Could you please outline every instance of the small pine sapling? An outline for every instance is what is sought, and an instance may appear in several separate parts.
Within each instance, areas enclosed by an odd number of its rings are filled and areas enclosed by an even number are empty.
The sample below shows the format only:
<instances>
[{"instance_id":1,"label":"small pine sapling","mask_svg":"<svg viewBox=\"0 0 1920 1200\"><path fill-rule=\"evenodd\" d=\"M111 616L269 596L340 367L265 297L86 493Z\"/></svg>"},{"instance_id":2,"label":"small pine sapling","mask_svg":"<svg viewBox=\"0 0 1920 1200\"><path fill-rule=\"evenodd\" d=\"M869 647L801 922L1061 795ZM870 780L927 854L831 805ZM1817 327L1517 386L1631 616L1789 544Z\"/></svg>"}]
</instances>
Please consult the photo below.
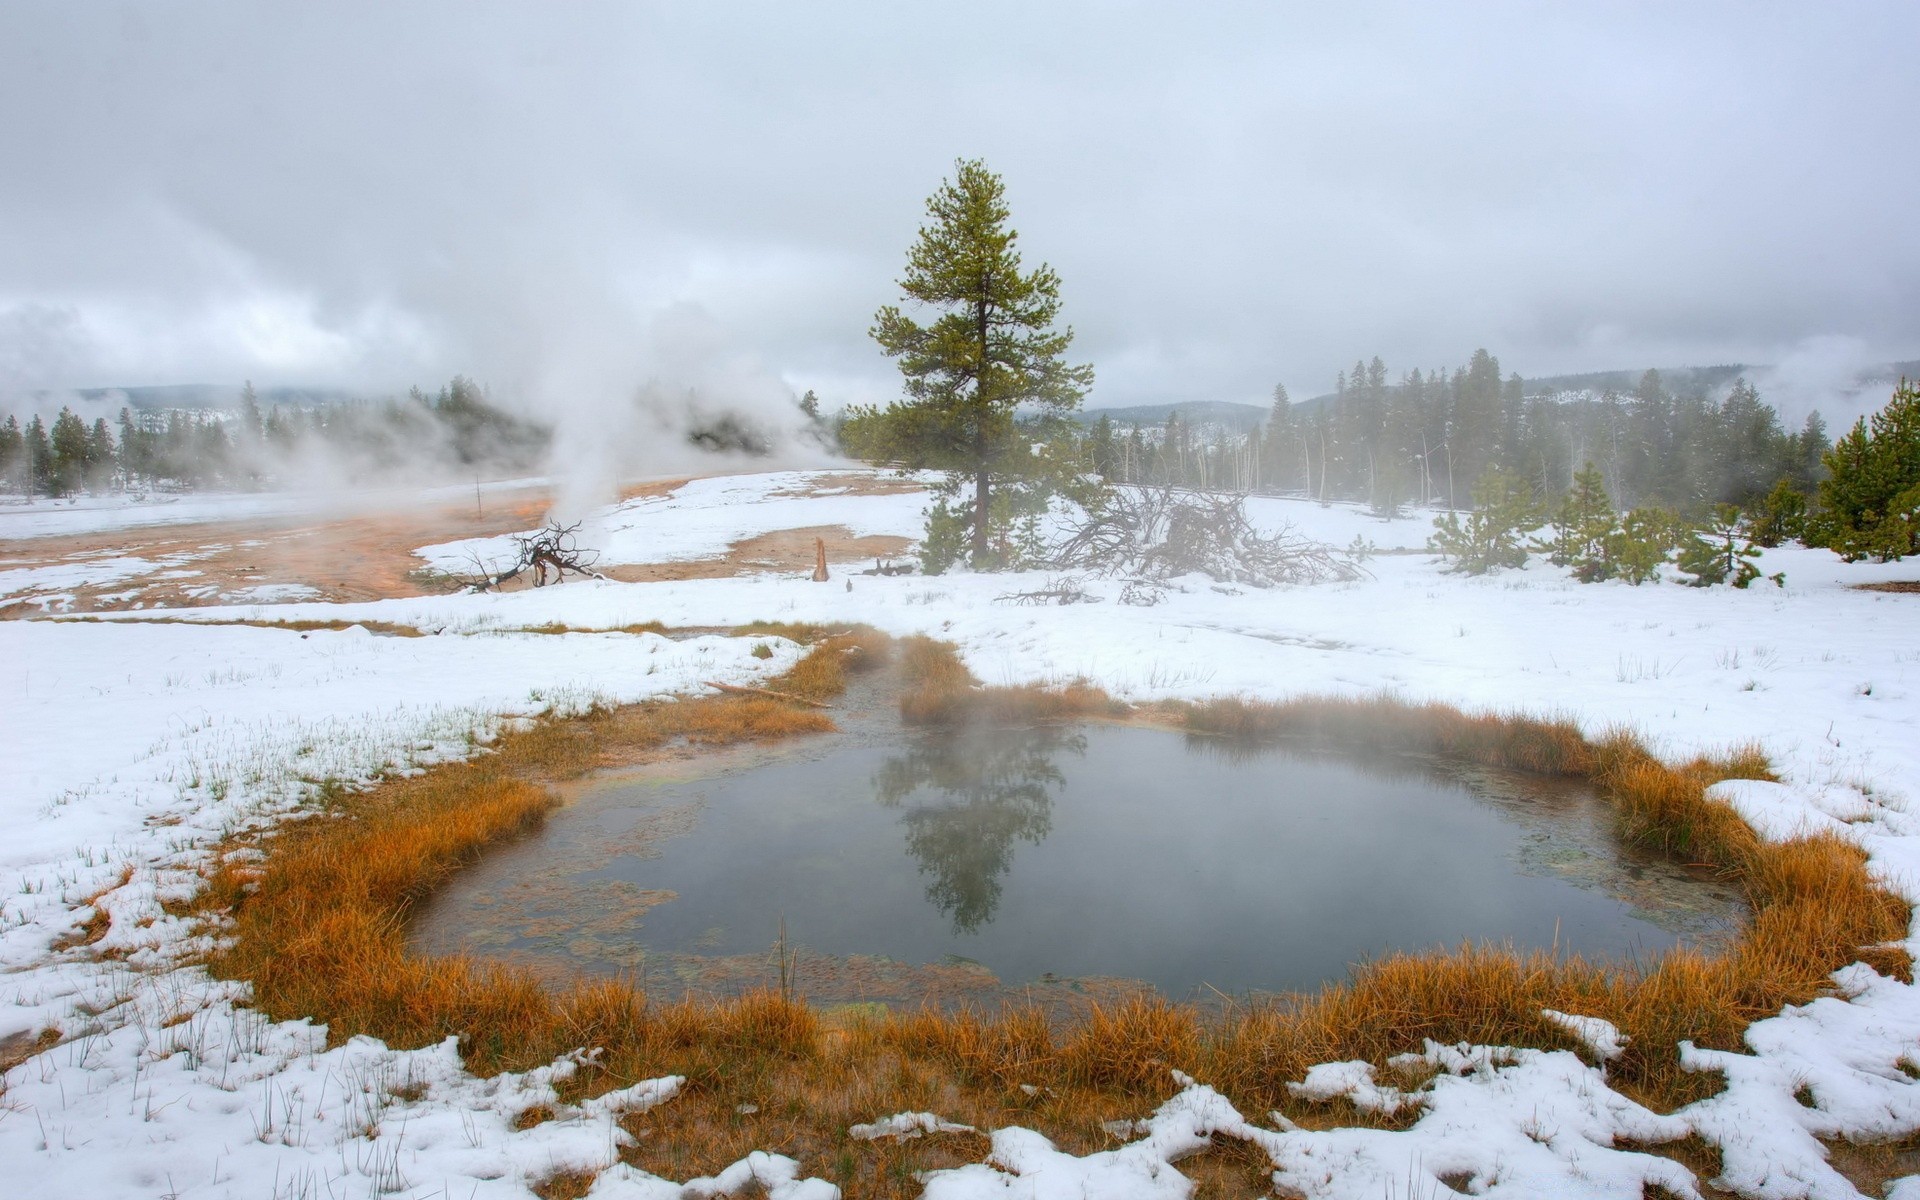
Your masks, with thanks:
<instances>
[{"instance_id":1,"label":"small pine sapling","mask_svg":"<svg viewBox=\"0 0 1920 1200\"><path fill-rule=\"evenodd\" d=\"M1598 469L1589 463L1574 478L1572 487L1562 498L1552 520L1552 536L1535 547L1546 551L1554 564L1571 568L1575 578L1582 582L1597 582L1615 575L1613 556L1619 530L1619 520Z\"/></svg>"},{"instance_id":2,"label":"small pine sapling","mask_svg":"<svg viewBox=\"0 0 1920 1200\"><path fill-rule=\"evenodd\" d=\"M1782 477L1760 503L1752 517L1750 531L1753 544L1766 548L1773 548L1790 541L1802 539L1807 524L1808 498L1789 478Z\"/></svg>"},{"instance_id":3,"label":"small pine sapling","mask_svg":"<svg viewBox=\"0 0 1920 1200\"><path fill-rule=\"evenodd\" d=\"M1496 467L1488 469L1471 489L1474 508L1462 522L1458 513L1449 512L1437 519L1429 547L1442 556L1454 560L1452 571L1476 575L1505 567L1524 568L1528 555L1527 534L1540 523L1540 509L1528 481L1512 479Z\"/></svg>"},{"instance_id":4,"label":"small pine sapling","mask_svg":"<svg viewBox=\"0 0 1920 1200\"><path fill-rule=\"evenodd\" d=\"M1747 531L1737 509L1730 505L1720 505L1704 526L1690 532L1683 542L1677 565L1689 577L1689 586L1706 587L1724 583L1743 590L1762 574L1751 560L1760 556L1762 549L1745 536ZM1772 577L1778 586L1784 584L1784 573Z\"/></svg>"},{"instance_id":5,"label":"small pine sapling","mask_svg":"<svg viewBox=\"0 0 1920 1200\"><path fill-rule=\"evenodd\" d=\"M1676 542L1676 521L1672 514L1660 509L1643 507L1631 510L1621 519L1608 541L1607 560L1613 575L1636 585L1659 579L1659 568L1665 564Z\"/></svg>"}]
</instances>

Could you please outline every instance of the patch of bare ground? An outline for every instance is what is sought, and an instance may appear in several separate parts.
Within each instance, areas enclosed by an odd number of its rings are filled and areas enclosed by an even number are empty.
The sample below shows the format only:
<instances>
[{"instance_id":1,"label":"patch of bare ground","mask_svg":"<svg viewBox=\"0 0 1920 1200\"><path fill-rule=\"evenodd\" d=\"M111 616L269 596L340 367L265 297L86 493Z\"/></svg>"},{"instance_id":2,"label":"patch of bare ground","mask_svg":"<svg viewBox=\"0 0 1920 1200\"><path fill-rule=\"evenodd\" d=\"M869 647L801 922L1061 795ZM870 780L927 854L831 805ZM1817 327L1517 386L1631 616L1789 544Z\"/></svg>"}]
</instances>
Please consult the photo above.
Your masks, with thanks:
<instances>
[{"instance_id":1,"label":"patch of bare ground","mask_svg":"<svg viewBox=\"0 0 1920 1200\"><path fill-rule=\"evenodd\" d=\"M1898 1179L1920 1173L1920 1134L1905 1138L1881 1142L1859 1143L1833 1139L1821 1139L1828 1152L1830 1165L1866 1196L1883 1196L1888 1185Z\"/></svg>"},{"instance_id":2,"label":"patch of bare ground","mask_svg":"<svg viewBox=\"0 0 1920 1200\"><path fill-rule=\"evenodd\" d=\"M0 541L0 559L10 568L41 567L108 557L138 557L156 564L144 575L103 584L58 589L61 614L260 603L257 588L309 588L297 598L345 603L414 596L445 589L459 581L429 572L414 552L420 546L516 533L541 524L550 503L545 491L524 491L471 503L455 503L414 511L154 527L75 536ZM843 526L816 526L768 532L735 542L724 555L705 560L608 566L601 573L631 583L730 577L759 572L810 573L815 563L815 538L822 540L835 576L901 557L911 540L879 535L857 536ZM851 474L822 477L815 490L794 490L795 496L837 491L882 495L917 490L919 485L885 477ZM631 486L620 492L621 501L669 494L688 481L674 478ZM0 605L0 620L42 616L43 608L30 595ZM508 581L501 591L532 587L531 576Z\"/></svg>"},{"instance_id":3,"label":"patch of bare ground","mask_svg":"<svg viewBox=\"0 0 1920 1200\"><path fill-rule=\"evenodd\" d=\"M1851 585L1854 590L1858 590L1897 594L1920 594L1920 580L1895 580Z\"/></svg>"},{"instance_id":4,"label":"patch of bare ground","mask_svg":"<svg viewBox=\"0 0 1920 1200\"><path fill-rule=\"evenodd\" d=\"M122 530L93 534L0 542L0 554L13 566L44 566L108 556L130 556L156 561L156 571L137 578L72 589L61 611L80 612L252 602L246 591L268 585L312 588L311 599L356 602L422 594L416 546L465 538L499 536L538 524L547 509L545 494L522 491L509 498L489 497L478 512L471 502L408 512L339 515L297 520L256 520ZM0 619L39 616L39 607L16 603L0 609Z\"/></svg>"},{"instance_id":5,"label":"patch of bare ground","mask_svg":"<svg viewBox=\"0 0 1920 1200\"><path fill-rule=\"evenodd\" d=\"M912 543L908 538L884 535L857 536L843 526L811 526L766 533L734 542L724 557L678 562L615 565L602 568L605 576L627 582L656 582L730 577L757 572L810 573L816 564L816 537L824 544L829 565L835 576L859 570L870 563L898 559Z\"/></svg>"},{"instance_id":6,"label":"patch of bare ground","mask_svg":"<svg viewBox=\"0 0 1920 1200\"><path fill-rule=\"evenodd\" d=\"M1389 747L1592 781L1617 806L1625 835L1692 862L1712 863L1747 890L1755 917L1723 953L1681 949L1647 962L1619 964L1477 946L1371 961L1322 991L1209 1009L1142 992L1106 997L1065 1019L1032 1003L962 1009L809 1006L783 972L780 985L725 999L663 998L616 979L553 985L497 961L417 956L405 943L406 915L442 880L494 844L536 826L556 801L553 785L620 762L829 728L819 710L764 697L722 696L602 710L509 733L486 754L355 792L333 789L322 799L335 820L289 822L264 837L265 865L238 859L212 872L198 907L231 916L233 940L212 962L219 974L251 980L257 1005L274 1017L323 1020L336 1040L364 1032L407 1047L458 1037L469 1068L482 1073L533 1066L584 1045L604 1052L568 1084L568 1099L672 1073L689 1079L673 1102L623 1120L637 1140L621 1153L641 1168L675 1179L713 1172L753 1148L788 1153L853 1196L918 1196L921 1171L980 1160L988 1145L978 1134L941 1134L898 1143L852 1139L848 1127L901 1111L929 1111L985 1130L1019 1122L1077 1154L1113 1146L1176 1088L1174 1069L1208 1080L1247 1114L1278 1110L1306 1126L1405 1124L1415 1113L1388 1119L1295 1098L1285 1086L1316 1063L1359 1058L1379 1065L1428 1039L1580 1050L1564 1029L1540 1016L1548 1008L1607 1018L1633 1039L1608 1076L1625 1093L1666 1112L1722 1087L1719 1078L1677 1070L1678 1042L1737 1049L1746 1024L1830 991L1829 972L1858 959L1905 978L1911 964L1884 946L1905 933L1909 908L1869 877L1859 848L1827 836L1767 844L1704 789L1719 778L1767 776L1766 761L1750 749L1670 766L1625 733L1588 741L1572 725L1376 699L1159 706L1156 714L1201 736ZM822 701L892 651L903 678L902 717L923 723L1101 718L1122 708L1096 689L982 688L945 644L857 630L837 635L780 628L815 640L811 653L769 688ZM1241 1148L1221 1145L1182 1166L1221 1196L1259 1194L1261 1165ZM1907 1148L1835 1148L1854 1171L1903 1169ZM1663 1151L1699 1171L1713 1164L1712 1147L1677 1144ZM574 1194L585 1181L555 1178L551 1194Z\"/></svg>"},{"instance_id":7,"label":"patch of bare ground","mask_svg":"<svg viewBox=\"0 0 1920 1200\"><path fill-rule=\"evenodd\" d=\"M903 475L872 472L848 472L818 475L811 478L805 486L780 490L770 494L775 498L792 498L826 494L878 495L898 495L925 491L927 486Z\"/></svg>"}]
</instances>

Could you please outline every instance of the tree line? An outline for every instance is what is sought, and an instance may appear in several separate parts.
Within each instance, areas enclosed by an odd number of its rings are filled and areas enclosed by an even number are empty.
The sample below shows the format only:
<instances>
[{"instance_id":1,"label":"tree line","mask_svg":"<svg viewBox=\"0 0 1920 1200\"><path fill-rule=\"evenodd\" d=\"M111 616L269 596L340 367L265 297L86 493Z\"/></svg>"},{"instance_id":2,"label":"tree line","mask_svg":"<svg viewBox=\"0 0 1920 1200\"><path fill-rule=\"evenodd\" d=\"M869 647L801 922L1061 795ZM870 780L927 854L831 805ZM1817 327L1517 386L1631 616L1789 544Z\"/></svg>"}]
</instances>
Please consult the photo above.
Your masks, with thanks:
<instances>
[{"instance_id":1,"label":"tree line","mask_svg":"<svg viewBox=\"0 0 1920 1200\"><path fill-rule=\"evenodd\" d=\"M1502 376L1498 360L1482 348L1455 370L1411 371L1392 383L1379 356L1341 373L1331 398L1297 406L1278 385L1267 421L1250 434L1190 425L1175 412L1162 427L1121 430L1101 416L1088 433L1088 455L1100 474L1117 482L1307 495L1326 501L1359 501L1388 514L1413 504L1451 508L1469 507L1472 485L1490 468L1530 482L1537 494L1551 498L1571 489L1580 470L1593 464L1623 507L1655 505L1690 514L1704 514L1720 503L1753 506L1784 477L1805 494L1815 487L1829 440L1819 413L1791 432L1751 384L1741 378L1721 400L1698 390L1675 395L1651 369L1630 394L1528 395L1519 375Z\"/></svg>"},{"instance_id":2,"label":"tree line","mask_svg":"<svg viewBox=\"0 0 1920 1200\"><path fill-rule=\"evenodd\" d=\"M263 411L251 382L243 386L233 411L121 409L115 424L98 417L90 425L64 406L49 424L36 414L24 423L10 413L0 423L0 490L53 496L144 488L260 487L279 469L319 454L359 475L378 475L428 463L446 466L496 465L525 467L537 462L548 442L548 431L498 409L474 381L459 375L432 396L414 387L406 398L305 407L275 405Z\"/></svg>"}]
</instances>

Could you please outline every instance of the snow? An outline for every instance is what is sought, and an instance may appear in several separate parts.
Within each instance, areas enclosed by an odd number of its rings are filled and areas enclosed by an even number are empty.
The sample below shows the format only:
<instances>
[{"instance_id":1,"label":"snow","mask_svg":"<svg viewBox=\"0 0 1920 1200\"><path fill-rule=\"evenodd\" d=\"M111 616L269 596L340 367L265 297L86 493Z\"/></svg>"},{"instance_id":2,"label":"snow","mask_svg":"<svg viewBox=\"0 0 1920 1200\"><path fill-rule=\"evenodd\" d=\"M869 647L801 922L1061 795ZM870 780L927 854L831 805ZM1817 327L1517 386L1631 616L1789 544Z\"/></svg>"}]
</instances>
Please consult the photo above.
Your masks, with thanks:
<instances>
[{"instance_id":1,"label":"snow","mask_svg":"<svg viewBox=\"0 0 1920 1200\"><path fill-rule=\"evenodd\" d=\"M930 1133L975 1132L974 1126L945 1121L932 1112L912 1112L896 1114L882 1121L850 1126L848 1132L850 1137L862 1140L876 1140L882 1138L893 1138L897 1140L911 1140Z\"/></svg>"},{"instance_id":2,"label":"snow","mask_svg":"<svg viewBox=\"0 0 1920 1200\"><path fill-rule=\"evenodd\" d=\"M923 526L924 497L913 492L882 497L853 494L805 494L817 473L792 471L696 479L663 496L643 496L588 516L579 535L580 544L600 550L599 565L695 561L723 557L736 541L775 531L820 526L844 526L856 536L883 535L917 538ZM484 563L511 561L516 551L511 537L469 539L430 546L417 551L433 568L455 572L468 567L475 558Z\"/></svg>"},{"instance_id":3,"label":"snow","mask_svg":"<svg viewBox=\"0 0 1920 1200\"><path fill-rule=\"evenodd\" d=\"M646 622L708 627L760 620L855 622L948 638L990 683L1090 679L1127 698L1376 694L1570 718L1593 735L1623 725L1675 758L1757 741L1782 778L1716 785L1764 838L1827 829L1863 847L1878 878L1920 903L1920 813L1910 810L1920 769L1920 597L1853 590L1851 583L1919 576L1912 564L1844 564L1824 551L1770 550L1761 569L1787 572L1785 588L1580 585L1545 563L1475 579L1448 575L1424 553L1379 554L1360 583L1257 591L1186 578L1155 608L1122 605L1117 581L1085 580L1097 603L1036 609L1000 600L1049 576L837 577L827 585L771 574L648 584L580 583L501 595L429 597L349 605L303 602L169 611L190 624L134 624L142 614L0 624L0 757L10 765L0 800L1 1037L59 1024L71 1040L8 1072L0 1148L25 1194L367 1195L527 1196L527 1182L564 1165L604 1167L621 1137L604 1109L587 1104L523 1132L511 1120L555 1074L472 1079L448 1046L398 1053L362 1039L332 1050L304 1023L266 1024L187 962L194 933L158 907L188 886L205 847L234 825L274 819L316 777L353 776L470 753L506 721L545 709L694 690L704 678L744 682L782 670L799 651L781 640L519 631L553 623L599 631ZM929 1198L1190 1195L1177 1163L1218 1135L1252 1143L1272 1162L1275 1186L1318 1198L1434 1195L1639 1197L1648 1183L1694 1197L1702 1185L1673 1160L1621 1147L1699 1135L1722 1151L1725 1187L1755 1197L1854 1197L1819 1140L1901 1138L1920 1127L1920 990L1855 965L1835 974L1835 994L1751 1025L1740 1053L1687 1048L1682 1066L1724 1073L1726 1090L1668 1116L1649 1113L1607 1084L1619 1032L1583 1013L1551 1013L1585 1052L1431 1044L1394 1062L1427 1083L1389 1083L1370 1063L1323 1063L1298 1082L1304 1093L1419 1117L1404 1129L1306 1130L1246 1119L1201 1080L1125 1129L1124 1146L1073 1157L1026 1128L993 1129L987 1160L926 1177ZM909 537L918 530L924 494L806 496L804 473L703 480L596 517L616 561L703 558L755 533L824 524ZM804 1200L832 1195L815 1164L757 1153L709 1179L672 1183L623 1166L601 1171L594 1197L714 1195L746 1185ZM1249 506L1260 524L1290 523L1325 541L1408 551L1425 540L1424 518L1386 522L1350 508L1274 499ZM418 639L231 626L233 619L393 622L432 634ZM123 964L51 948L97 908ZM938 1136L939 1113L874 1114L858 1136ZM666 1080L618 1103L672 1103ZM403 1101L366 1081L417 1081ZM1890 1194L1920 1197L1920 1176Z\"/></svg>"},{"instance_id":4,"label":"snow","mask_svg":"<svg viewBox=\"0 0 1920 1200\"><path fill-rule=\"evenodd\" d=\"M189 493L139 492L54 498L8 499L0 502L0 541L83 534L172 525L212 523L372 511L384 507L447 503L474 495L474 483L420 488L342 488L319 491L305 489L247 492L197 492ZM480 489L487 494L546 486L542 477L484 482Z\"/></svg>"}]
</instances>

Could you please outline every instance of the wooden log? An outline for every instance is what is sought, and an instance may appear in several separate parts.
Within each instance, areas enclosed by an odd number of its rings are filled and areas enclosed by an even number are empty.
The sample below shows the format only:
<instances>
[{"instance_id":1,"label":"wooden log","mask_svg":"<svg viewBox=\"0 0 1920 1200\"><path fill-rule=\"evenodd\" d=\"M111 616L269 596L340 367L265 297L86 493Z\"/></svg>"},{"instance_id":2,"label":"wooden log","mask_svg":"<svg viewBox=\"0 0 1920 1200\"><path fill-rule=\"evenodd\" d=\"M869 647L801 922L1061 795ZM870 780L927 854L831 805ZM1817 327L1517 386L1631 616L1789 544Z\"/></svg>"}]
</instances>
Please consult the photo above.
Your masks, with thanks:
<instances>
[{"instance_id":1,"label":"wooden log","mask_svg":"<svg viewBox=\"0 0 1920 1200\"><path fill-rule=\"evenodd\" d=\"M726 693L746 695L754 695L796 703L822 709L830 709L831 705L787 693L756 687L732 685L714 681L702 681L704 685Z\"/></svg>"}]
</instances>

